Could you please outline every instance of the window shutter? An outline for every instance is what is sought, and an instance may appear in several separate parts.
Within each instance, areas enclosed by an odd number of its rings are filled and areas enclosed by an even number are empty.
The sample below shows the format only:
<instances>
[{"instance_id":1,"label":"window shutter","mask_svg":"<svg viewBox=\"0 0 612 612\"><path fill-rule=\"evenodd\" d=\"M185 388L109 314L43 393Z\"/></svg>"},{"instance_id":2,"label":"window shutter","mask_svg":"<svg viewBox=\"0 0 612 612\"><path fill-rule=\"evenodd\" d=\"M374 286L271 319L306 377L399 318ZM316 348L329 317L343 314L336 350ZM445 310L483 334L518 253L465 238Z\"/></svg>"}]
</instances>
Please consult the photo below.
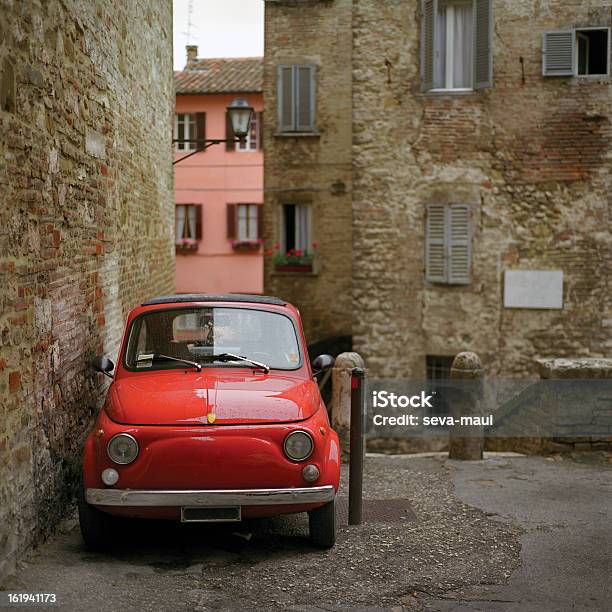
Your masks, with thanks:
<instances>
[{"instance_id":1,"label":"window shutter","mask_svg":"<svg viewBox=\"0 0 612 612\"><path fill-rule=\"evenodd\" d=\"M294 130L295 121L294 86L294 66L278 66L277 88L278 108L278 129L282 132Z\"/></svg>"},{"instance_id":2,"label":"window shutter","mask_svg":"<svg viewBox=\"0 0 612 612\"><path fill-rule=\"evenodd\" d=\"M563 31L550 31L543 34L542 52L543 56L542 58L543 76L573 76L575 71L575 34L574 30L565 30Z\"/></svg>"},{"instance_id":3,"label":"window shutter","mask_svg":"<svg viewBox=\"0 0 612 612\"><path fill-rule=\"evenodd\" d=\"M198 112L196 115L196 133L195 137L197 141L195 148L198 151L205 151L206 126L206 113L202 112Z\"/></svg>"},{"instance_id":4,"label":"window shutter","mask_svg":"<svg viewBox=\"0 0 612 612\"><path fill-rule=\"evenodd\" d=\"M421 13L421 81L422 91L427 91L433 89L434 85L434 41L435 23L437 12L437 0L422 0Z\"/></svg>"},{"instance_id":5,"label":"window shutter","mask_svg":"<svg viewBox=\"0 0 612 612\"><path fill-rule=\"evenodd\" d=\"M227 204L226 210L227 212L227 239L236 239L236 219L237 205L233 204Z\"/></svg>"},{"instance_id":6,"label":"window shutter","mask_svg":"<svg viewBox=\"0 0 612 612\"><path fill-rule=\"evenodd\" d=\"M257 235L258 239L263 239L263 204L259 204L258 206L257 204Z\"/></svg>"},{"instance_id":7,"label":"window shutter","mask_svg":"<svg viewBox=\"0 0 612 612\"><path fill-rule=\"evenodd\" d=\"M202 205L194 205L196 213L195 214L196 219L195 238L197 240L202 240Z\"/></svg>"},{"instance_id":8,"label":"window shutter","mask_svg":"<svg viewBox=\"0 0 612 612\"><path fill-rule=\"evenodd\" d=\"M432 204L427 206L426 237L426 280L430 282L446 282L445 249L446 221L446 206L438 204Z\"/></svg>"},{"instance_id":9,"label":"window shutter","mask_svg":"<svg viewBox=\"0 0 612 612\"><path fill-rule=\"evenodd\" d=\"M453 204L448 207L448 221L447 225L448 247L448 282L452 284L469 284L470 280L471 246L470 242L469 211L469 206L461 204Z\"/></svg>"},{"instance_id":10,"label":"window shutter","mask_svg":"<svg viewBox=\"0 0 612 612\"><path fill-rule=\"evenodd\" d=\"M235 140L235 136L229 112L226 112L226 151L234 151L236 143Z\"/></svg>"},{"instance_id":11,"label":"window shutter","mask_svg":"<svg viewBox=\"0 0 612 612\"><path fill-rule=\"evenodd\" d=\"M263 150L263 111L257 114L258 125L257 134L257 150Z\"/></svg>"},{"instance_id":12,"label":"window shutter","mask_svg":"<svg viewBox=\"0 0 612 612\"><path fill-rule=\"evenodd\" d=\"M493 84L493 56L492 51L493 29L493 15L492 0L473 0L474 28L474 89L490 88Z\"/></svg>"},{"instance_id":13,"label":"window shutter","mask_svg":"<svg viewBox=\"0 0 612 612\"><path fill-rule=\"evenodd\" d=\"M296 127L297 131L314 131L315 97L315 89L316 67L312 66L296 66L296 98L297 102L296 115Z\"/></svg>"}]
</instances>

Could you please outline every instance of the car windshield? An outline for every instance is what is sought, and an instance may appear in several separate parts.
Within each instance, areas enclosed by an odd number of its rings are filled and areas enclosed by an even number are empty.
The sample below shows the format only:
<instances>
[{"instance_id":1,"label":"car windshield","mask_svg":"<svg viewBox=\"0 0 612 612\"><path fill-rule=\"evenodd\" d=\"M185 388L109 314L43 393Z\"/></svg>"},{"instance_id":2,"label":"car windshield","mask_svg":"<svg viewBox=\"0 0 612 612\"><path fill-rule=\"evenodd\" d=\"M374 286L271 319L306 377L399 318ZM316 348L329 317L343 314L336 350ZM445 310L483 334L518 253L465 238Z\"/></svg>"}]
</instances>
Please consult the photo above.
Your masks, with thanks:
<instances>
[{"instance_id":1,"label":"car windshield","mask_svg":"<svg viewBox=\"0 0 612 612\"><path fill-rule=\"evenodd\" d=\"M266 365L271 368L290 370L299 367L301 360L295 328L290 318L279 313L254 309L222 307L201 307L153 311L136 318L131 327L125 361L127 367L133 370L172 369L189 367L188 363L175 361L177 359L200 363L204 366L212 365L216 367L229 364L234 367L253 367L246 361L232 361L227 358L227 354L244 357ZM223 354L225 359L216 359Z\"/></svg>"}]
</instances>

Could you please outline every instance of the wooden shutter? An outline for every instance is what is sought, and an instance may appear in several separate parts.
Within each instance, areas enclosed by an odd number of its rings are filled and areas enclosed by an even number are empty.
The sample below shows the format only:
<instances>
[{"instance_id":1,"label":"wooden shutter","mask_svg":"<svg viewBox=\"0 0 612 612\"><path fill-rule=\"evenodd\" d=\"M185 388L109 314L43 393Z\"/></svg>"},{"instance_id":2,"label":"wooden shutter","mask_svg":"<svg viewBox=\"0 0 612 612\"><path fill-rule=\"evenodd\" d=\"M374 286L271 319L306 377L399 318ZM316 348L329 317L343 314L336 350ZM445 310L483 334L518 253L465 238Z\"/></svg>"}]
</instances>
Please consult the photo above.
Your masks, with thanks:
<instances>
[{"instance_id":1,"label":"wooden shutter","mask_svg":"<svg viewBox=\"0 0 612 612\"><path fill-rule=\"evenodd\" d=\"M257 150L263 150L263 111L258 113L257 114L258 127L257 136Z\"/></svg>"},{"instance_id":2,"label":"wooden shutter","mask_svg":"<svg viewBox=\"0 0 612 612\"><path fill-rule=\"evenodd\" d=\"M575 33L573 29L571 30L555 31L545 32L543 36L542 51L543 55L542 60L543 76L573 76L575 72Z\"/></svg>"},{"instance_id":3,"label":"wooden shutter","mask_svg":"<svg viewBox=\"0 0 612 612\"><path fill-rule=\"evenodd\" d=\"M195 149L198 151L202 151L205 150L206 126L206 113L202 112L198 112L196 115L196 133L195 137L197 141Z\"/></svg>"},{"instance_id":4,"label":"wooden shutter","mask_svg":"<svg viewBox=\"0 0 612 612\"><path fill-rule=\"evenodd\" d=\"M295 98L297 102L296 107L296 127L297 131L314 131L315 121L315 98L316 76L316 66L311 65L307 66L296 66L294 78L296 91Z\"/></svg>"},{"instance_id":5,"label":"wooden shutter","mask_svg":"<svg viewBox=\"0 0 612 612\"><path fill-rule=\"evenodd\" d=\"M480 89L492 87L493 81L493 58L492 51L493 29L493 15L492 0L473 0L474 26L474 89Z\"/></svg>"},{"instance_id":6,"label":"wooden shutter","mask_svg":"<svg viewBox=\"0 0 612 612\"><path fill-rule=\"evenodd\" d=\"M448 277L448 282L452 284L469 284L470 280L471 254L470 231L469 206L461 204L452 204L447 209L447 245L448 261L447 265Z\"/></svg>"},{"instance_id":7,"label":"wooden shutter","mask_svg":"<svg viewBox=\"0 0 612 612\"><path fill-rule=\"evenodd\" d=\"M434 88L434 75L435 25L437 13L437 0L422 0L421 13L421 83L422 91L427 91Z\"/></svg>"},{"instance_id":8,"label":"wooden shutter","mask_svg":"<svg viewBox=\"0 0 612 612\"><path fill-rule=\"evenodd\" d=\"M295 129L294 76L294 66L278 66L277 84L278 128L280 132L292 131Z\"/></svg>"},{"instance_id":9,"label":"wooden shutter","mask_svg":"<svg viewBox=\"0 0 612 612\"><path fill-rule=\"evenodd\" d=\"M235 141L235 135L232 124L229 112L226 112L226 151L234 151L236 142Z\"/></svg>"},{"instance_id":10,"label":"wooden shutter","mask_svg":"<svg viewBox=\"0 0 612 612\"><path fill-rule=\"evenodd\" d=\"M226 210L227 214L227 239L236 239L236 223L237 205L233 204L227 204Z\"/></svg>"},{"instance_id":11,"label":"wooden shutter","mask_svg":"<svg viewBox=\"0 0 612 612\"><path fill-rule=\"evenodd\" d=\"M260 239L264 238L263 237L263 204L259 204L258 206L257 204L257 237Z\"/></svg>"},{"instance_id":12,"label":"wooden shutter","mask_svg":"<svg viewBox=\"0 0 612 612\"><path fill-rule=\"evenodd\" d=\"M202 205L198 204L199 205L194 205L196 212L195 216L196 220L195 237L196 240L202 240Z\"/></svg>"},{"instance_id":13,"label":"wooden shutter","mask_svg":"<svg viewBox=\"0 0 612 612\"><path fill-rule=\"evenodd\" d=\"M445 282L447 277L446 272L445 242L446 228L446 206L441 204L432 204L427 206L426 235L426 280L430 282Z\"/></svg>"}]
</instances>

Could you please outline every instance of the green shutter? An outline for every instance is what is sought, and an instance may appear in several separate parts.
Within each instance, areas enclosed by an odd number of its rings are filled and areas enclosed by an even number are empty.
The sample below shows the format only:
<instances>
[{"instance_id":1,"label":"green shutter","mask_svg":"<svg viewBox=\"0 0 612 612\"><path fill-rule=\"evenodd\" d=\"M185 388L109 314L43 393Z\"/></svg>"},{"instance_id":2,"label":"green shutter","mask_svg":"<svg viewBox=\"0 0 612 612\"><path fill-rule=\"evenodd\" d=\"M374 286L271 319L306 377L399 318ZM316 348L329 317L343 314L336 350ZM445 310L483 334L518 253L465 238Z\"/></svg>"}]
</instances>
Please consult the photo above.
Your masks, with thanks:
<instances>
[{"instance_id":1,"label":"green shutter","mask_svg":"<svg viewBox=\"0 0 612 612\"><path fill-rule=\"evenodd\" d=\"M474 24L474 89L492 88L493 80L493 59L492 48L493 26L493 13L492 0L473 0Z\"/></svg>"},{"instance_id":2,"label":"green shutter","mask_svg":"<svg viewBox=\"0 0 612 612\"><path fill-rule=\"evenodd\" d=\"M446 209L445 205L439 204L432 204L427 206L426 232L426 280L430 282L436 282L441 283L446 282L447 275L446 270L445 244L446 228Z\"/></svg>"},{"instance_id":3,"label":"green shutter","mask_svg":"<svg viewBox=\"0 0 612 612\"><path fill-rule=\"evenodd\" d=\"M280 132L293 131L295 128L295 107L294 94L295 90L294 79L294 66L278 66L277 83L278 128Z\"/></svg>"},{"instance_id":4,"label":"green shutter","mask_svg":"<svg viewBox=\"0 0 612 612\"><path fill-rule=\"evenodd\" d=\"M543 76L573 76L575 72L575 33L573 29L572 30L552 31L543 33L542 53L543 53L542 63Z\"/></svg>"},{"instance_id":5,"label":"green shutter","mask_svg":"<svg viewBox=\"0 0 612 612\"><path fill-rule=\"evenodd\" d=\"M452 204L447 209L447 250L448 260L447 264L448 280L449 284L469 284L470 280L471 256L471 252L469 206L461 204Z\"/></svg>"},{"instance_id":6,"label":"green shutter","mask_svg":"<svg viewBox=\"0 0 612 612\"><path fill-rule=\"evenodd\" d=\"M422 0L421 7L421 82L422 90L427 91L434 88L434 74L435 24L437 13L437 0Z\"/></svg>"}]
</instances>

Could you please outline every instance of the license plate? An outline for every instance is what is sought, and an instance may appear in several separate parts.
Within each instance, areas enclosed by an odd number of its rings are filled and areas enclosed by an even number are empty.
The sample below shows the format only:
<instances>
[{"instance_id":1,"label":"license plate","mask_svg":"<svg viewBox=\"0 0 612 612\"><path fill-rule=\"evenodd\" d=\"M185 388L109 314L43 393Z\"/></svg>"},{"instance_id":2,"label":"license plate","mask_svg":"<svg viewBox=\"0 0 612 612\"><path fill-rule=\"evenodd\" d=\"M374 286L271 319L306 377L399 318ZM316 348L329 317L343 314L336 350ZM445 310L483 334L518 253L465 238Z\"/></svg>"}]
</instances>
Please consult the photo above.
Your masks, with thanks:
<instances>
[{"instance_id":1,"label":"license plate","mask_svg":"<svg viewBox=\"0 0 612 612\"><path fill-rule=\"evenodd\" d=\"M181 522L236 522L241 521L241 506L232 506L230 507L181 507Z\"/></svg>"}]
</instances>

